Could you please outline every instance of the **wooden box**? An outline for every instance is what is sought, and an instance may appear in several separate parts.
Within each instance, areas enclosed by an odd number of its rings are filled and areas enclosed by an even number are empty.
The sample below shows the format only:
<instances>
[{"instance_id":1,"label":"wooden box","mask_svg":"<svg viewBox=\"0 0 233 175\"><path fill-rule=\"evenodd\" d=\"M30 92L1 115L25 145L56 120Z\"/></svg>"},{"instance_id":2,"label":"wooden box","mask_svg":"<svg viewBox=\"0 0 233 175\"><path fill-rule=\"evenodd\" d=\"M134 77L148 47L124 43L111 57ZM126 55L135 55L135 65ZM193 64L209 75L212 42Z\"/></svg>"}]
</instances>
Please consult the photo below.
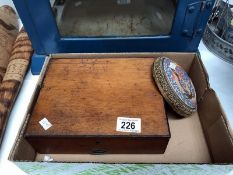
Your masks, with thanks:
<instances>
[{"instance_id":1,"label":"wooden box","mask_svg":"<svg viewBox=\"0 0 233 175\"><path fill-rule=\"evenodd\" d=\"M55 153L64 154L78 153L99 154L129 154L136 153L141 154L156 153L164 153L170 137L169 127L164 107L164 101L154 82L152 75L152 66L155 58L112 58L86 59L59 58L50 60L39 95L32 112L25 133L25 138L33 147L37 152L47 154ZM118 117L141 118L141 133L121 132L116 130L117 120ZM49 129L45 130L39 123L45 117L52 125Z\"/></svg>"}]
</instances>

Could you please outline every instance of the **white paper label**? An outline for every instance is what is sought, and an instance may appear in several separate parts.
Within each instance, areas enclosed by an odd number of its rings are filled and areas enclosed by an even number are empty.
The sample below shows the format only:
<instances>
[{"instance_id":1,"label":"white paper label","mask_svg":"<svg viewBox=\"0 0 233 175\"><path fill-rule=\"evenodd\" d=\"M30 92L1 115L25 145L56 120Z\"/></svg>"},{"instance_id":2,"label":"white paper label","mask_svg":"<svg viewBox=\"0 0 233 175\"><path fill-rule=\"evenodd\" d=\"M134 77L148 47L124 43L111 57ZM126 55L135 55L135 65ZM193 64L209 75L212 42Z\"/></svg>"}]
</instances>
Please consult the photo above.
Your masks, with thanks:
<instances>
[{"instance_id":1,"label":"white paper label","mask_svg":"<svg viewBox=\"0 0 233 175\"><path fill-rule=\"evenodd\" d=\"M131 2L131 0L117 0L117 4L121 5L130 4Z\"/></svg>"},{"instance_id":2,"label":"white paper label","mask_svg":"<svg viewBox=\"0 0 233 175\"><path fill-rule=\"evenodd\" d=\"M38 122L40 123L40 124L43 128L45 130L49 129L52 125L46 118L44 118Z\"/></svg>"},{"instance_id":3,"label":"white paper label","mask_svg":"<svg viewBox=\"0 0 233 175\"><path fill-rule=\"evenodd\" d=\"M116 131L125 132L140 133L141 133L141 118L131 118L123 117L119 117L118 116L117 121Z\"/></svg>"},{"instance_id":4,"label":"white paper label","mask_svg":"<svg viewBox=\"0 0 233 175\"><path fill-rule=\"evenodd\" d=\"M43 159L44 162L48 162L53 161L53 158L47 155L45 155Z\"/></svg>"},{"instance_id":5,"label":"white paper label","mask_svg":"<svg viewBox=\"0 0 233 175\"><path fill-rule=\"evenodd\" d=\"M170 61L169 67L174 70L176 69L176 64L171 62Z\"/></svg>"}]
</instances>

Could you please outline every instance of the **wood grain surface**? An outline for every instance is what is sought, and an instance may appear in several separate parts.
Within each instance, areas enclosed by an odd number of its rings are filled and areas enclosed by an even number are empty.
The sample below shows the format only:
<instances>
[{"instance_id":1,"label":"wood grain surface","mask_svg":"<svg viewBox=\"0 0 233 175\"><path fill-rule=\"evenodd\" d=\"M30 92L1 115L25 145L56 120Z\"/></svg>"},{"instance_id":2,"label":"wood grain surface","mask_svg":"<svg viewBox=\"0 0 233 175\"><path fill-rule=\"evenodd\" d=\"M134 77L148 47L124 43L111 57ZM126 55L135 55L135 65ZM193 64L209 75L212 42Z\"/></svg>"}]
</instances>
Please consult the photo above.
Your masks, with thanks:
<instances>
[{"instance_id":1,"label":"wood grain surface","mask_svg":"<svg viewBox=\"0 0 233 175\"><path fill-rule=\"evenodd\" d=\"M106 141L106 138L121 137L135 138L140 137L147 141L147 145L153 143L148 140L158 139L162 139L163 144L156 146L159 147L162 145L164 151L170 136L168 124L165 112L163 99L154 83L151 70L154 58L112 58L110 59L53 59L51 60L41 89L25 133L25 137L40 151L49 151L51 154L51 147L55 147L52 151L57 148L54 144L59 145L59 139L64 141L70 138L95 138L92 143ZM142 122L142 132L137 134L133 133L127 133L116 131L116 127L117 117L128 117L141 118ZM46 117L53 126L46 131L40 126L39 121ZM45 145L51 145L43 150L38 144ZM96 138L105 138L101 141L96 141ZM45 138L43 144L41 138ZM157 144L154 142L154 149ZM118 143L124 144L124 141ZM65 143L72 142L72 140ZM58 152L63 150L61 148Z\"/></svg>"}]
</instances>

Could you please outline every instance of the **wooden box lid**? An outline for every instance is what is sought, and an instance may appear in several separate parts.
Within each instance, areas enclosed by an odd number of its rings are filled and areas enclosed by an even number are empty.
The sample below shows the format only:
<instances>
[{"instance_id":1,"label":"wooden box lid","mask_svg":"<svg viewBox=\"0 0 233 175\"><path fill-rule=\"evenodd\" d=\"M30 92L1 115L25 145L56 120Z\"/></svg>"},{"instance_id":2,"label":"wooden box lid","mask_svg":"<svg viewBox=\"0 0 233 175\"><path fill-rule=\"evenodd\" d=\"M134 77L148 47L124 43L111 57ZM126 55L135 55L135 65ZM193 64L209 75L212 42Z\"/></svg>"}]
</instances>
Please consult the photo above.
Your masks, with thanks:
<instances>
[{"instance_id":1,"label":"wooden box lid","mask_svg":"<svg viewBox=\"0 0 233 175\"><path fill-rule=\"evenodd\" d=\"M163 99L154 82L152 75L152 67L154 58L114 58L108 59L52 59L49 64L40 92L25 133L25 137L29 139L33 138L48 137L46 138L73 137L118 137L126 136L158 138L170 138L169 128L165 112ZM117 117L126 117L141 118L141 133L129 133L116 131ZM38 122L46 117L52 125L48 130L44 130Z\"/></svg>"}]
</instances>

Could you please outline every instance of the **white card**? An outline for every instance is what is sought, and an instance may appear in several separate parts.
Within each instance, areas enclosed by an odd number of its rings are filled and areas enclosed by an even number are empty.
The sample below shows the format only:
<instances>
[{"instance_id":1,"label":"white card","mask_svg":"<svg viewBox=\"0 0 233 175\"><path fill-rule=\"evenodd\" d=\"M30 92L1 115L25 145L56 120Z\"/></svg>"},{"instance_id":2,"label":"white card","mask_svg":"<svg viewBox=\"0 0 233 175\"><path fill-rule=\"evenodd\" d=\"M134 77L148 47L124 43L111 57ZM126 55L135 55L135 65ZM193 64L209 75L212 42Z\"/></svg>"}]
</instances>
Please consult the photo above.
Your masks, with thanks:
<instances>
[{"instance_id":1,"label":"white card","mask_svg":"<svg viewBox=\"0 0 233 175\"><path fill-rule=\"evenodd\" d=\"M48 162L53 161L53 158L47 155L45 155L43 159L44 162Z\"/></svg>"},{"instance_id":2,"label":"white card","mask_svg":"<svg viewBox=\"0 0 233 175\"><path fill-rule=\"evenodd\" d=\"M43 128L45 130L49 129L52 125L46 118L44 118L38 122L40 123L40 124Z\"/></svg>"},{"instance_id":3,"label":"white card","mask_svg":"<svg viewBox=\"0 0 233 175\"><path fill-rule=\"evenodd\" d=\"M125 132L140 133L141 133L141 118L133 118L123 117L119 117L118 116L117 121L116 131Z\"/></svg>"},{"instance_id":4,"label":"white card","mask_svg":"<svg viewBox=\"0 0 233 175\"><path fill-rule=\"evenodd\" d=\"M170 61L169 67L174 70L176 69L176 64L171 62Z\"/></svg>"}]
</instances>

